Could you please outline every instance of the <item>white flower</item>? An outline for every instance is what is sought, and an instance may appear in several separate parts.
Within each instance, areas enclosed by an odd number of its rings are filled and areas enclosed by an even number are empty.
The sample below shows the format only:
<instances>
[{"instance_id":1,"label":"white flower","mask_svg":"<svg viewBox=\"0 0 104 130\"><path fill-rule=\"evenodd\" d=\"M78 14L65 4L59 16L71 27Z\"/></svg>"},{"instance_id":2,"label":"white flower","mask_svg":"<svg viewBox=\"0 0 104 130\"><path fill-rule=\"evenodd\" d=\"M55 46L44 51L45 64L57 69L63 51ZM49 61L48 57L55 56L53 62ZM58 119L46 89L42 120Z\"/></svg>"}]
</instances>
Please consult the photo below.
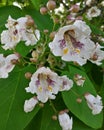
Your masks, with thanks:
<instances>
[{"instance_id":1,"label":"white flower","mask_svg":"<svg viewBox=\"0 0 104 130\"><path fill-rule=\"evenodd\" d=\"M61 28L59 30L56 34L54 39L53 41L49 43L49 46L52 52L55 56L61 56L62 60L67 61L72 61L76 62L81 65L85 64L87 60L88 58L89 60L92 50L95 46L94 41L93 43L90 39L90 35L91 31L89 27L89 26L86 25L85 22L84 22L80 20L76 20L74 24L72 25L68 25Z\"/></svg>"},{"instance_id":2,"label":"white flower","mask_svg":"<svg viewBox=\"0 0 104 130\"><path fill-rule=\"evenodd\" d=\"M40 34L39 30L36 29L33 33L33 30L27 30L24 34L23 32L22 39L23 41L27 41L25 43L26 46L33 45L35 45L40 38Z\"/></svg>"},{"instance_id":3,"label":"white flower","mask_svg":"<svg viewBox=\"0 0 104 130\"><path fill-rule=\"evenodd\" d=\"M14 28L12 27L19 23L16 22L18 21L14 19L9 15L7 22L7 24L5 24L6 28L11 29L9 28Z\"/></svg>"},{"instance_id":4,"label":"white flower","mask_svg":"<svg viewBox=\"0 0 104 130\"><path fill-rule=\"evenodd\" d=\"M85 98L87 102L88 106L92 111L93 116L94 115L99 114L102 110L103 108L101 98L98 94L95 98L92 94L88 93L86 95L85 93Z\"/></svg>"},{"instance_id":5,"label":"white flower","mask_svg":"<svg viewBox=\"0 0 104 130\"><path fill-rule=\"evenodd\" d=\"M18 43L19 43L21 39L21 34L20 36L18 29L17 31L16 25L19 23L17 21L10 16L9 16L7 21L7 25L6 23L5 25L8 30L4 30L1 34L1 43L5 45L3 47L5 50L14 48L17 44Z\"/></svg>"},{"instance_id":6,"label":"white flower","mask_svg":"<svg viewBox=\"0 0 104 130\"><path fill-rule=\"evenodd\" d=\"M58 75L50 70L51 69L43 67L41 68L40 68L32 75L31 80L29 84L29 87L27 88L26 89L27 92L31 92L32 94L36 93L37 95L37 99L42 102L44 103L47 102L48 99L55 99L55 94L57 94L59 90L60 84Z\"/></svg>"},{"instance_id":7,"label":"white flower","mask_svg":"<svg viewBox=\"0 0 104 130\"><path fill-rule=\"evenodd\" d=\"M8 30L4 30L1 34L1 42L4 46L2 47L6 50L8 49L12 49L21 41L25 41L25 43L27 46L30 45L35 45L40 38L40 34L39 30L35 29L31 27L28 27L26 23L27 23L28 19L27 17L22 17L16 20L14 19L10 16L9 16L7 21L7 25L6 23L5 25Z\"/></svg>"},{"instance_id":8,"label":"white flower","mask_svg":"<svg viewBox=\"0 0 104 130\"><path fill-rule=\"evenodd\" d=\"M60 87L60 91L65 91L66 89L66 91L70 90L73 86L73 81L66 76L61 76L60 78L61 86Z\"/></svg>"},{"instance_id":9,"label":"white flower","mask_svg":"<svg viewBox=\"0 0 104 130\"><path fill-rule=\"evenodd\" d=\"M19 41L20 43L20 37L21 39L20 33L19 35L18 30L14 29L15 30L9 29L11 30L4 30L1 34L1 43L5 46L1 46L3 47L3 49L7 50L8 49L12 49L16 46Z\"/></svg>"},{"instance_id":10,"label":"white flower","mask_svg":"<svg viewBox=\"0 0 104 130\"><path fill-rule=\"evenodd\" d=\"M102 64L101 61L104 60L104 51L100 49L103 48L104 48L103 46L101 46L97 43L93 51L92 52L92 53L89 60L93 63L98 64L96 65L101 65Z\"/></svg>"},{"instance_id":11,"label":"white flower","mask_svg":"<svg viewBox=\"0 0 104 130\"><path fill-rule=\"evenodd\" d=\"M70 118L68 114L64 112L62 114L61 112L58 116L59 121L60 125L62 128L62 130L72 130L73 121L72 118Z\"/></svg>"},{"instance_id":12,"label":"white flower","mask_svg":"<svg viewBox=\"0 0 104 130\"><path fill-rule=\"evenodd\" d=\"M103 2L102 0L101 5L104 6L104 1Z\"/></svg>"},{"instance_id":13,"label":"white flower","mask_svg":"<svg viewBox=\"0 0 104 130\"><path fill-rule=\"evenodd\" d=\"M24 106L24 110L27 114L27 112L31 112L35 107L38 102L38 100L34 97L30 98L29 100L25 100Z\"/></svg>"},{"instance_id":14,"label":"white flower","mask_svg":"<svg viewBox=\"0 0 104 130\"><path fill-rule=\"evenodd\" d=\"M22 17L18 19L17 18L18 26L17 24L17 29L18 29L21 35L21 40L24 41L25 41L25 45L29 46L30 45L35 45L40 38L40 34L39 30L30 28L28 28L26 22L27 24L28 18L29 17Z\"/></svg>"},{"instance_id":15,"label":"white flower","mask_svg":"<svg viewBox=\"0 0 104 130\"><path fill-rule=\"evenodd\" d=\"M74 80L78 86L82 86L83 87L85 81L85 77L82 77L82 75L76 74L74 76Z\"/></svg>"},{"instance_id":16,"label":"white flower","mask_svg":"<svg viewBox=\"0 0 104 130\"><path fill-rule=\"evenodd\" d=\"M87 0L86 3L87 6L91 6L92 0Z\"/></svg>"},{"instance_id":17,"label":"white flower","mask_svg":"<svg viewBox=\"0 0 104 130\"><path fill-rule=\"evenodd\" d=\"M56 73L51 71L49 68L42 67L40 68L32 75L31 80L29 84L29 87L26 88L26 92L31 92L32 94L36 93L37 97L38 100L44 103L47 102L48 99L55 99L56 96L55 95L60 91L68 90L71 89L72 85L73 85L73 81L69 79L65 76L61 76L61 77L56 74Z\"/></svg>"},{"instance_id":18,"label":"white flower","mask_svg":"<svg viewBox=\"0 0 104 130\"><path fill-rule=\"evenodd\" d=\"M8 73L12 71L15 66L14 63L13 65L11 61L15 59L16 60L18 60L18 56L15 54L11 54L6 57L3 56L3 54L0 54L0 78L7 78L8 77Z\"/></svg>"},{"instance_id":19,"label":"white flower","mask_svg":"<svg viewBox=\"0 0 104 130\"><path fill-rule=\"evenodd\" d=\"M96 17L100 15L101 14L101 10L96 7L98 6L94 6L90 8L87 13L87 17L90 21L93 17Z\"/></svg>"}]
</instances>

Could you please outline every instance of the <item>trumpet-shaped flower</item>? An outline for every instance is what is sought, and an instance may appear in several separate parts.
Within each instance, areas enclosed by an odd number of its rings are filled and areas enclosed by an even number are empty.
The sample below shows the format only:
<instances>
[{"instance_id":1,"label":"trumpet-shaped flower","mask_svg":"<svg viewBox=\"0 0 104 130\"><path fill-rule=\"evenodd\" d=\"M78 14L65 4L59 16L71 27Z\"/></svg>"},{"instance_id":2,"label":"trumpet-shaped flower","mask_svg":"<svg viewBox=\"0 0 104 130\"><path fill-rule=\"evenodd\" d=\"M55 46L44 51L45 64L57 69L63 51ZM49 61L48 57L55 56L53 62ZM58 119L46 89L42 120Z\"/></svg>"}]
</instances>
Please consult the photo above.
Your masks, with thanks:
<instances>
[{"instance_id":1,"label":"trumpet-shaped flower","mask_svg":"<svg viewBox=\"0 0 104 130\"><path fill-rule=\"evenodd\" d=\"M28 27L26 23L28 22L28 17L22 17L18 19L17 18L18 25L17 23L17 28L19 31L21 35L21 40L24 41L25 41L25 45L28 45L26 46L31 45L35 45L37 41L38 41L40 37L40 33L38 29L35 29Z\"/></svg>"},{"instance_id":2,"label":"trumpet-shaped flower","mask_svg":"<svg viewBox=\"0 0 104 130\"><path fill-rule=\"evenodd\" d=\"M82 86L83 87L85 81L85 77L81 76L83 75L75 74L74 76L74 80L78 86Z\"/></svg>"},{"instance_id":3,"label":"trumpet-shaped flower","mask_svg":"<svg viewBox=\"0 0 104 130\"><path fill-rule=\"evenodd\" d=\"M34 97L30 98L29 100L25 100L24 107L24 111L27 113L32 111L35 107L38 102L38 100Z\"/></svg>"},{"instance_id":4,"label":"trumpet-shaped flower","mask_svg":"<svg viewBox=\"0 0 104 130\"><path fill-rule=\"evenodd\" d=\"M92 111L93 116L94 115L98 114L102 111L103 107L101 99L101 98L98 94L96 97L89 93L87 93L86 95L85 93L85 98L87 102L88 106Z\"/></svg>"},{"instance_id":5,"label":"trumpet-shaped flower","mask_svg":"<svg viewBox=\"0 0 104 130\"><path fill-rule=\"evenodd\" d=\"M26 89L27 92L31 92L32 94L36 93L37 97L38 100L44 103L47 102L48 99L55 99L56 96L55 96L58 92L62 90L64 91L65 89L68 90L72 87L72 84L70 80L68 82L68 80L65 76L63 80L62 76L60 80L60 78L56 73L51 71L49 68L42 67L40 68L32 75L31 80L29 84L29 88L28 86Z\"/></svg>"},{"instance_id":6,"label":"trumpet-shaped flower","mask_svg":"<svg viewBox=\"0 0 104 130\"><path fill-rule=\"evenodd\" d=\"M8 30L4 30L1 34L1 43L3 44L3 48L6 50L8 49L12 49L21 41L25 41L25 43L27 46L30 45L35 45L39 39L40 38L40 34L39 30L32 28L34 27L29 27L27 26L28 18L29 17L22 17L16 20L14 19L10 16L9 16L7 21L7 25L6 23L5 25Z\"/></svg>"},{"instance_id":7,"label":"trumpet-shaped flower","mask_svg":"<svg viewBox=\"0 0 104 130\"><path fill-rule=\"evenodd\" d=\"M61 76L60 79L61 84L60 89L60 91L67 91L71 89L73 85L73 81L70 79L65 75L63 76Z\"/></svg>"},{"instance_id":8,"label":"trumpet-shaped flower","mask_svg":"<svg viewBox=\"0 0 104 130\"><path fill-rule=\"evenodd\" d=\"M104 48L104 47L101 46L97 43L93 51L92 50L91 58L89 60L93 63L98 64L96 65L101 65L102 64L101 61L104 60L104 51L100 49Z\"/></svg>"},{"instance_id":9,"label":"trumpet-shaped flower","mask_svg":"<svg viewBox=\"0 0 104 130\"><path fill-rule=\"evenodd\" d=\"M61 112L58 116L59 121L60 125L62 128L62 130L72 130L73 121L72 118L70 118L68 114L64 112L62 114Z\"/></svg>"},{"instance_id":10,"label":"trumpet-shaped flower","mask_svg":"<svg viewBox=\"0 0 104 130\"><path fill-rule=\"evenodd\" d=\"M19 41L20 43L21 36L19 32L16 27L16 25L19 23L17 21L10 16L9 16L7 21L7 25L6 23L5 25L8 30L4 30L1 34L1 42L4 46L3 47L5 50L14 48L17 44Z\"/></svg>"},{"instance_id":11,"label":"trumpet-shaped flower","mask_svg":"<svg viewBox=\"0 0 104 130\"><path fill-rule=\"evenodd\" d=\"M12 71L15 66L16 65L12 64L11 60L12 61L13 60L18 60L18 56L15 54L11 54L6 57L3 56L3 54L0 54L0 78L7 78L8 77L8 73Z\"/></svg>"},{"instance_id":12,"label":"trumpet-shaped flower","mask_svg":"<svg viewBox=\"0 0 104 130\"><path fill-rule=\"evenodd\" d=\"M21 37L19 33L18 34L18 30L14 29L15 30L12 29L8 29L10 30L4 30L1 34L1 43L5 45L1 47L3 47L4 50L5 48L5 50L14 48L18 43L19 42L20 42Z\"/></svg>"},{"instance_id":13,"label":"trumpet-shaped flower","mask_svg":"<svg viewBox=\"0 0 104 130\"><path fill-rule=\"evenodd\" d=\"M90 8L87 13L87 17L90 21L93 17L96 17L100 15L101 14L101 10L96 7L98 6L94 6Z\"/></svg>"},{"instance_id":14,"label":"trumpet-shaped flower","mask_svg":"<svg viewBox=\"0 0 104 130\"><path fill-rule=\"evenodd\" d=\"M87 60L88 58L89 60L92 50L95 46L94 41L93 43L90 39L90 35L91 31L89 27L89 26L86 25L86 23L80 20L76 20L74 24L72 25L68 25L61 28L59 30L56 34L54 39L53 41L49 43L49 46L52 52L55 56L61 56L62 60L67 61L72 61L76 62L81 65L85 64Z\"/></svg>"}]
</instances>

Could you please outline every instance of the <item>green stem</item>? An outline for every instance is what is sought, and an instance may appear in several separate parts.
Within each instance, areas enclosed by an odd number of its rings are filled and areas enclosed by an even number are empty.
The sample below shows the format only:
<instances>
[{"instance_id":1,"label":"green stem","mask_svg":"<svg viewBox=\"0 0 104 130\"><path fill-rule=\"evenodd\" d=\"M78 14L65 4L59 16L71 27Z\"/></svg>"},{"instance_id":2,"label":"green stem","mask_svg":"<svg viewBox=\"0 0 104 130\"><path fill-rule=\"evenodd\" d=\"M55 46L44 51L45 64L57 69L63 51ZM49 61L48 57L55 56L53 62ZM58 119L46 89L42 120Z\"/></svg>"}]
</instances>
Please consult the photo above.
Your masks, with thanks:
<instances>
[{"instance_id":1,"label":"green stem","mask_svg":"<svg viewBox=\"0 0 104 130\"><path fill-rule=\"evenodd\" d=\"M50 104L50 105L54 111L56 115L58 113L54 105L51 100L49 100Z\"/></svg>"}]
</instances>

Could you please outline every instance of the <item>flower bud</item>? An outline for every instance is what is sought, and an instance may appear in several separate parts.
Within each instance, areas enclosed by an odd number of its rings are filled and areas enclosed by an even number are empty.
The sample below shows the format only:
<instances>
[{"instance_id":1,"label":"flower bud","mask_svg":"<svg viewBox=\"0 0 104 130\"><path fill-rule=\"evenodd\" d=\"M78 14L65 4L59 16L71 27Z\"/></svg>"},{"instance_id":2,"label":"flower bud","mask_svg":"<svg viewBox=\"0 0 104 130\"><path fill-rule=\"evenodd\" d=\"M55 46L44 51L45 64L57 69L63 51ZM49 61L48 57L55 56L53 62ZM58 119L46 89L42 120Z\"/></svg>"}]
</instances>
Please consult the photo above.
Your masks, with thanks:
<instances>
[{"instance_id":1,"label":"flower bud","mask_svg":"<svg viewBox=\"0 0 104 130\"><path fill-rule=\"evenodd\" d=\"M47 10L48 11L46 7L41 7L40 9L40 13L43 15L47 14Z\"/></svg>"},{"instance_id":2,"label":"flower bud","mask_svg":"<svg viewBox=\"0 0 104 130\"><path fill-rule=\"evenodd\" d=\"M72 5L72 7L70 9L71 12L76 13L78 12L80 8L79 5Z\"/></svg>"},{"instance_id":3,"label":"flower bud","mask_svg":"<svg viewBox=\"0 0 104 130\"><path fill-rule=\"evenodd\" d=\"M30 79L32 75L30 72L26 72L25 74L25 78L28 79Z\"/></svg>"},{"instance_id":4,"label":"flower bud","mask_svg":"<svg viewBox=\"0 0 104 130\"><path fill-rule=\"evenodd\" d=\"M54 31L55 32L51 32L49 37L50 37L51 40L53 40L55 36L56 32Z\"/></svg>"},{"instance_id":5,"label":"flower bud","mask_svg":"<svg viewBox=\"0 0 104 130\"><path fill-rule=\"evenodd\" d=\"M82 100L81 98L77 98L76 100L79 104L80 102L81 104Z\"/></svg>"},{"instance_id":6,"label":"flower bud","mask_svg":"<svg viewBox=\"0 0 104 130\"><path fill-rule=\"evenodd\" d=\"M27 113L32 111L38 103L38 101L36 97L33 97L28 100L25 100L24 107L24 111Z\"/></svg>"},{"instance_id":7,"label":"flower bud","mask_svg":"<svg viewBox=\"0 0 104 130\"><path fill-rule=\"evenodd\" d=\"M39 54L38 53L37 51L33 51L32 53L32 57L36 59L38 59Z\"/></svg>"},{"instance_id":8,"label":"flower bud","mask_svg":"<svg viewBox=\"0 0 104 130\"><path fill-rule=\"evenodd\" d=\"M76 82L77 86L79 86L83 87L85 81L85 77L83 77L83 76L79 74L75 74L74 77L74 81Z\"/></svg>"},{"instance_id":9,"label":"flower bud","mask_svg":"<svg viewBox=\"0 0 104 130\"><path fill-rule=\"evenodd\" d=\"M48 10L54 10L56 7L56 2L52 0L50 0L47 2L47 6Z\"/></svg>"},{"instance_id":10,"label":"flower bud","mask_svg":"<svg viewBox=\"0 0 104 130\"><path fill-rule=\"evenodd\" d=\"M73 121L72 116L70 119L70 117L67 113L63 112L64 113L59 113L58 117L59 123L63 130L72 130Z\"/></svg>"},{"instance_id":11,"label":"flower bud","mask_svg":"<svg viewBox=\"0 0 104 130\"><path fill-rule=\"evenodd\" d=\"M18 64L18 60L17 59L13 59L12 58L11 63L15 65Z\"/></svg>"},{"instance_id":12,"label":"flower bud","mask_svg":"<svg viewBox=\"0 0 104 130\"><path fill-rule=\"evenodd\" d=\"M70 111L67 109L65 109L64 112L67 113Z\"/></svg>"},{"instance_id":13,"label":"flower bud","mask_svg":"<svg viewBox=\"0 0 104 130\"><path fill-rule=\"evenodd\" d=\"M66 111L62 110L58 113L60 114L64 114L65 112Z\"/></svg>"},{"instance_id":14,"label":"flower bud","mask_svg":"<svg viewBox=\"0 0 104 130\"><path fill-rule=\"evenodd\" d=\"M98 58L98 56L95 52L91 58L91 60L96 61Z\"/></svg>"},{"instance_id":15,"label":"flower bud","mask_svg":"<svg viewBox=\"0 0 104 130\"><path fill-rule=\"evenodd\" d=\"M31 16L27 16L28 20L27 19L26 25L30 27L34 25L34 21Z\"/></svg>"},{"instance_id":16,"label":"flower bud","mask_svg":"<svg viewBox=\"0 0 104 130\"><path fill-rule=\"evenodd\" d=\"M89 94L91 93L87 92L83 95L86 96L91 95Z\"/></svg>"},{"instance_id":17,"label":"flower bud","mask_svg":"<svg viewBox=\"0 0 104 130\"><path fill-rule=\"evenodd\" d=\"M37 61L38 60L34 58L30 58L30 60L32 63L36 63Z\"/></svg>"},{"instance_id":18,"label":"flower bud","mask_svg":"<svg viewBox=\"0 0 104 130\"><path fill-rule=\"evenodd\" d=\"M55 115L53 115L52 118L53 120L57 120L57 116Z\"/></svg>"},{"instance_id":19,"label":"flower bud","mask_svg":"<svg viewBox=\"0 0 104 130\"><path fill-rule=\"evenodd\" d=\"M44 107L44 104L43 103L39 103L40 108L41 107Z\"/></svg>"},{"instance_id":20,"label":"flower bud","mask_svg":"<svg viewBox=\"0 0 104 130\"><path fill-rule=\"evenodd\" d=\"M44 33L46 34L50 31L47 29L43 30Z\"/></svg>"}]
</instances>

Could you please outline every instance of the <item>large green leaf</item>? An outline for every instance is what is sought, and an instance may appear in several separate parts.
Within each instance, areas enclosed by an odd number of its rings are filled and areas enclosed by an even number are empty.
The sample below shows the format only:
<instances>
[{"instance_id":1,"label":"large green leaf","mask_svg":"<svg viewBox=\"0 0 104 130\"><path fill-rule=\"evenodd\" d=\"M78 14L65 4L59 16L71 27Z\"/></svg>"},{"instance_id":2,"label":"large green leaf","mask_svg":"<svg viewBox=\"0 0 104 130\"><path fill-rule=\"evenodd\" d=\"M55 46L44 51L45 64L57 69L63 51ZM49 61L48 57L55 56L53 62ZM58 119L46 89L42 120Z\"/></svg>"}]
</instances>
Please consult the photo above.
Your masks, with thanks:
<instances>
[{"instance_id":1,"label":"large green leaf","mask_svg":"<svg viewBox=\"0 0 104 130\"><path fill-rule=\"evenodd\" d=\"M100 93L102 97L103 103L104 105L104 74L103 76L103 80L101 88ZM103 130L104 128L104 122L103 120L103 125L101 129L98 130ZM104 115L104 109L103 111L103 117Z\"/></svg>"},{"instance_id":2,"label":"large green leaf","mask_svg":"<svg viewBox=\"0 0 104 130\"><path fill-rule=\"evenodd\" d=\"M50 106L49 103L46 103L44 107L43 107L41 111L38 112L38 113L31 123L32 124L28 124L30 125L24 130L61 130L61 128L59 124L58 120L53 120L52 117L54 115L54 111L53 110Z\"/></svg>"},{"instance_id":3,"label":"large green leaf","mask_svg":"<svg viewBox=\"0 0 104 130\"><path fill-rule=\"evenodd\" d=\"M53 110L49 105L49 104L45 106L42 113L41 125L40 130L61 130L60 126L59 125L58 121L52 120L52 116L54 115L54 111Z\"/></svg>"},{"instance_id":4,"label":"large green leaf","mask_svg":"<svg viewBox=\"0 0 104 130\"><path fill-rule=\"evenodd\" d=\"M76 118L74 116L73 119L74 117L73 122L73 129L71 130L97 130L92 128L91 128L87 126L82 122Z\"/></svg>"},{"instance_id":5,"label":"large green leaf","mask_svg":"<svg viewBox=\"0 0 104 130\"><path fill-rule=\"evenodd\" d=\"M39 10L40 6L42 0L31 0L31 1L33 4L35 8L35 9Z\"/></svg>"},{"instance_id":6,"label":"large green leaf","mask_svg":"<svg viewBox=\"0 0 104 130\"><path fill-rule=\"evenodd\" d=\"M83 122L87 125L93 128L97 129L101 127L102 125L103 117L103 113L101 112L100 114L94 115L92 114L90 109L88 107L86 102L84 98L84 94L87 92L92 93L90 94L96 95L96 93L95 89L93 85L87 76L85 72L73 66L70 66L69 68L69 72L66 72L67 75L71 77L72 77L76 74L79 74L86 78L85 82L83 87L81 87L77 86L74 82L74 84L73 88L69 91L68 92L64 92L62 93L63 99L66 105L71 112ZM82 102L80 103L79 103L75 100L78 98L82 98Z\"/></svg>"},{"instance_id":7,"label":"large green leaf","mask_svg":"<svg viewBox=\"0 0 104 130\"><path fill-rule=\"evenodd\" d=\"M17 52L22 56L26 56L34 46L28 45L30 46L26 46L24 42L20 42L19 45L18 43L15 49L16 53Z\"/></svg>"},{"instance_id":8,"label":"large green leaf","mask_svg":"<svg viewBox=\"0 0 104 130\"><path fill-rule=\"evenodd\" d=\"M25 79L24 74L28 71L35 71L34 67L30 66L23 69L17 68L16 71L12 72L9 77L8 79L0 79L0 101L1 99L0 108L0 130L23 130L26 126L31 120L38 111L39 109L38 105L31 113L25 113L23 109L24 101L32 96L28 94L25 91L25 87L27 87L29 81Z\"/></svg>"},{"instance_id":9,"label":"large green leaf","mask_svg":"<svg viewBox=\"0 0 104 130\"><path fill-rule=\"evenodd\" d=\"M43 5L49 0L31 0L31 1L33 4L36 10L39 10L42 4Z\"/></svg>"},{"instance_id":10,"label":"large green leaf","mask_svg":"<svg viewBox=\"0 0 104 130\"><path fill-rule=\"evenodd\" d=\"M48 103L44 105L46 106L42 108L36 115L30 123L24 130L36 130L34 129L39 130L61 130L61 128L57 119L57 121L52 120L52 115L54 115L54 113L52 109ZM69 113L70 115L73 119L73 129L71 130L96 130L87 126L77 118L73 115L71 114L73 113ZM56 99L55 101L56 103L55 107L57 107L57 111L59 108L59 110L63 110L67 107L62 103L62 99L58 100L60 99Z\"/></svg>"}]
</instances>

